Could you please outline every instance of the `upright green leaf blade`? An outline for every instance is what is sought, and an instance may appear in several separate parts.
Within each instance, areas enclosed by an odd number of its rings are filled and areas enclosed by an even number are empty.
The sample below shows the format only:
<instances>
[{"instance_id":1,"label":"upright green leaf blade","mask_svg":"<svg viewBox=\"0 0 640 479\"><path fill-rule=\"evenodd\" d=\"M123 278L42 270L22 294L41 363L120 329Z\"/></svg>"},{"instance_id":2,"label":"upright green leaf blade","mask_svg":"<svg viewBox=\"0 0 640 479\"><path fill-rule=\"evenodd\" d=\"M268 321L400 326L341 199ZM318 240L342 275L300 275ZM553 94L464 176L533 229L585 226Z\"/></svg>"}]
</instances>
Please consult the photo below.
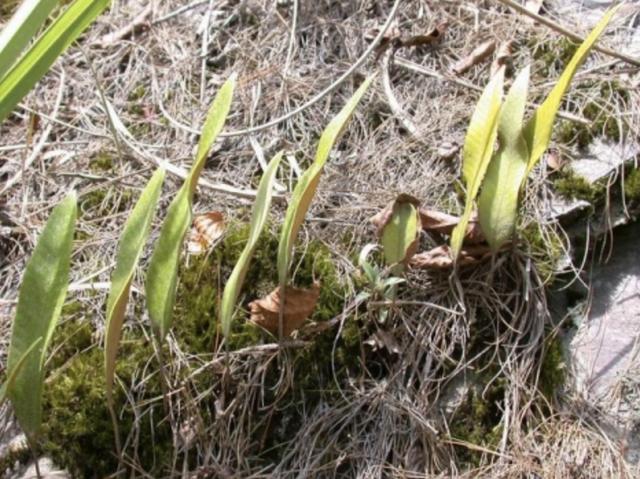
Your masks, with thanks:
<instances>
[{"instance_id":1,"label":"upright green leaf blade","mask_svg":"<svg viewBox=\"0 0 640 479\"><path fill-rule=\"evenodd\" d=\"M0 79L4 76L19 56L34 38L38 31L53 9L58 4L58 0L24 0L20 5L15 13L0 33Z\"/></svg>"},{"instance_id":2,"label":"upright green leaf blade","mask_svg":"<svg viewBox=\"0 0 640 479\"><path fill-rule=\"evenodd\" d=\"M249 237L247 242L224 288L220 310L220 322L224 336L229 335L233 314L238 296L242 287L250 262L259 238L267 219L272 197L272 193L275 175L283 155L281 151L271 160L264 173L258 188L252 214Z\"/></svg>"},{"instance_id":3,"label":"upright green leaf blade","mask_svg":"<svg viewBox=\"0 0 640 479\"><path fill-rule=\"evenodd\" d=\"M490 81L483 92L472 116L463 147L463 161L462 172L466 187L466 200L464 212L457 226L453 230L451 238L451 249L454 260L458 257L472 212L475 199L478 193L490 161L493 155L494 146L497 135L498 120L501 104L501 100L504 81L504 68L501 68Z\"/></svg>"},{"instance_id":4,"label":"upright green leaf blade","mask_svg":"<svg viewBox=\"0 0 640 479\"><path fill-rule=\"evenodd\" d=\"M315 195L324 166L335 143L341 134L359 102L373 80L373 75L363 83L339 113L328 125L320 138L314 162L305 172L299 180L292 195L291 201L287 210L280 237L277 261L279 282L283 292L287 281L287 277L292 258L293 249L297 235L311 203Z\"/></svg>"},{"instance_id":5,"label":"upright green leaf blade","mask_svg":"<svg viewBox=\"0 0 640 479\"><path fill-rule=\"evenodd\" d=\"M109 4L109 0L76 0L50 25L44 33L5 76L0 82L0 123L4 120L20 101L46 73L56 60L82 33Z\"/></svg>"},{"instance_id":6,"label":"upright green leaf blade","mask_svg":"<svg viewBox=\"0 0 640 479\"><path fill-rule=\"evenodd\" d=\"M385 223L382 227L380 240L387 265L393 267L393 274L402 274L405 265L408 261L415 253L417 247L421 225L419 213L417 208L419 204L415 199L407 195L400 195L392 204L389 216L385 218Z\"/></svg>"},{"instance_id":7,"label":"upright green leaf blade","mask_svg":"<svg viewBox=\"0 0 640 479\"><path fill-rule=\"evenodd\" d=\"M136 266L141 255L143 247L147 239L165 175L164 169L158 169L148 183L126 222L120 240L116 263L111 282L111 287L107 303L107 316L105 342L105 374L107 399L111 402L116 360L129 292Z\"/></svg>"},{"instance_id":8,"label":"upright green leaf blade","mask_svg":"<svg viewBox=\"0 0 640 479\"><path fill-rule=\"evenodd\" d=\"M17 362L13 369L7 377L5 383L0 386L0 404L5 400L9 392L13 386L28 357L35 349L39 345L43 338L38 338L23 354Z\"/></svg>"},{"instance_id":9,"label":"upright green leaf blade","mask_svg":"<svg viewBox=\"0 0 640 479\"><path fill-rule=\"evenodd\" d=\"M527 144L523 137L522 131L529 84L530 68L526 67L518 76L514 82L505 100L500 115L498 130L499 149L489 165L478 201L478 211L480 224L483 232L490 246L496 251L513 236L517 214L520 187L526 174L529 155Z\"/></svg>"},{"instance_id":10,"label":"upright green leaf blade","mask_svg":"<svg viewBox=\"0 0 640 479\"><path fill-rule=\"evenodd\" d=\"M37 340L42 339L34 352L28 355L16 378L13 386L9 392L18 421L27 435L33 436L37 434L41 423L41 400L46 352L61 312L68 286L70 260L77 212L76 195L72 192L53 210L39 239L32 256L27 265L19 294L16 316L14 320L8 358L8 369L10 376L25 354Z\"/></svg>"},{"instance_id":11,"label":"upright green leaf blade","mask_svg":"<svg viewBox=\"0 0 640 479\"><path fill-rule=\"evenodd\" d=\"M227 80L214 99L203 128L195 161L187 178L170 205L158 239L150 261L146 282L147 304L154 331L159 339L163 339L171 328L176 289L179 259L185 236L192 221L192 198L209 151L223 127L230 109L235 83L235 75Z\"/></svg>"},{"instance_id":12,"label":"upright green leaf blade","mask_svg":"<svg viewBox=\"0 0 640 479\"><path fill-rule=\"evenodd\" d=\"M580 46L563 72L560 78L546 99L526 125L524 135L530 154L528 165L528 173L535 166L547 148L551 138L553 122L560 107L562 98L567 90L578 68L584 61L591 49L610 21L622 4L620 4L607 12Z\"/></svg>"}]
</instances>

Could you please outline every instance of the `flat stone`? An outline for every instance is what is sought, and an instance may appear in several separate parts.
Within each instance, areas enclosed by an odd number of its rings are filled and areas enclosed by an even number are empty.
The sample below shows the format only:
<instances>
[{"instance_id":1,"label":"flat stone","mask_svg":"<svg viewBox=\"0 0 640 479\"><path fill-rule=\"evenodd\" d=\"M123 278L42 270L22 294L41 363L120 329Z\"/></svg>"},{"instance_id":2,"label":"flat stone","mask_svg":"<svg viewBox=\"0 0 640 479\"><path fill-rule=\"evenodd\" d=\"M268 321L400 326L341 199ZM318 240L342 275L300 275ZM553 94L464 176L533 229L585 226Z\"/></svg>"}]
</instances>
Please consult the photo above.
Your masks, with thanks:
<instances>
[{"instance_id":1,"label":"flat stone","mask_svg":"<svg viewBox=\"0 0 640 479\"><path fill-rule=\"evenodd\" d=\"M636 344L640 339L640 261L638 261L638 239L640 235L640 224L634 224L615 231L613 253L608 263L597 266L593 273L591 307L587 318L583 321L571 343L571 350L579 384L594 398L608 394L631 365L632 353Z\"/></svg>"},{"instance_id":2,"label":"flat stone","mask_svg":"<svg viewBox=\"0 0 640 479\"><path fill-rule=\"evenodd\" d=\"M55 466L50 458L45 457L38 459L38 464L41 476L44 479L71 479L71 477L67 471L61 470ZM37 479L35 463L31 462L25 469L20 471L12 476L8 476L12 479Z\"/></svg>"},{"instance_id":3,"label":"flat stone","mask_svg":"<svg viewBox=\"0 0 640 479\"><path fill-rule=\"evenodd\" d=\"M640 148L638 144L632 143L625 143L621 144L604 141L600 139L596 139L588 148L587 153L576 159L571 162L571 168L575 174L582 177L592 184L598 181L606 178L618 171L624 164L633 160L640 152Z\"/></svg>"}]
</instances>

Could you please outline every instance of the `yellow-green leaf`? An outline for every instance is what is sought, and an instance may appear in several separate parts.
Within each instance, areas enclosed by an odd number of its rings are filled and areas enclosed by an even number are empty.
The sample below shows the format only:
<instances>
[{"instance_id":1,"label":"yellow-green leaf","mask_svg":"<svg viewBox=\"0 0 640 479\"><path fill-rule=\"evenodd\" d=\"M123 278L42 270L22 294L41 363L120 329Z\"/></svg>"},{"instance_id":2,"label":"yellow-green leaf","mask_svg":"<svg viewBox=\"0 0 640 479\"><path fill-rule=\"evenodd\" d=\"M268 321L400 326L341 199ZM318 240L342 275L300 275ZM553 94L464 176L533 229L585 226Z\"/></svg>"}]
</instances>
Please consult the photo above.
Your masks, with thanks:
<instances>
[{"instance_id":1,"label":"yellow-green leaf","mask_svg":"<svg viewBox=\"0 0 640 479\"><path fill-rule=\"evenodd\" d=\"M530 68L526 67L518 76L514 82L505 100L500 115L498 130L499 150L491 161L486 174L478 202L478 209L479 221L486 239L494 252L499 250L501 246L512 238L514 232L517 215L520 186L526 174L529 155L528 148L522 134L524 117L528 91Z\"/></svg>"},{"instance_id":2,"label":"yellow-green leaf","mask_svg":"<svg viewBox=\"0 0 640 479\"><path fill-rule=\"evenodd\" d=\"M372 75L363 83L343 108L332 120L325 129L319 141L315 159L313 163L300 178L294 190L285 218L280 237L279 244L277 262L279 281L280 286L284 290L287 280L288 271L292 260L293 247L302 223L316 192L324 166L335 143L340 136L352 114L374 78Z\"/></svg>"},{"instance_id":3,"label":"yellow-green leaf","mask_svg":"<svg viewBox=\"0 0 640 479\"><path fill-rule=\"evenodd\" d=\"M18 361L10 373L7 377L5 383L0 386L0 404L5 400L9 392L13 386L19 373L24 365L29 355L34 351L36 347L42 340L42 338L38 338L23 354Z\"/></svg>"},{"instance_id":4,"label":"yellow-green leaf","mask_svg":"<svg viewBox=\"0 0 640 479\"><path fill-rule=\"evenodd\" d=\"M46 73L56 60L83 32L109 4L110 0L76 0L58 17L26 52L0 82L0 123L4 120L20 101Z\"/></svg>"},{"instance_id":5,"label":"yellow-green leaf","mask_svg":"<svg viewBox=\"0 0 640 479\"><path fill-rule=\"evenodd\" d=\"M473 211L473 206L494 151L504 80L504 68L501 68L490 81L484 90L473 113L464 143L462 172L466 188L466 199L464 212L458 224L454 229L451 236L451 244L452 256L455 260L460 252L470 217Z\"/></svg>"},{"instance_id":6,"label":"yellow-green leaf","mask_svg":"<svg viewBox=\"0 0 640 479\"><path fill-rule=\"evenodd\" d=\"M264 173L259 185L253 209L248 240L224 288L220 310L220 322L224 336L229 336L234 309L252 257L261 233L267 220L271 202L273 186L277 170L284 153L280 152L271 160Z\"/></svg>"},{"instance_id":7,"label":"yellow-green leaf","mask_svg":"<svg viewBox=\"0 0 640 479\"><path fill-rule=\"evenodd\" d=\"M417 205L410 201L408 195L401 195L393 204L390 215L382 228L381 241L385 258L387 265L394 267L394 274L399 274L404 270L404 266L415 252L417 248L417 244L421 225Z\"/></svg>"},{"instance_id":8,"label":"yellow-green leaf","mask_svg":"<svg viewBox=\"0 0 640 479\"><path fill-rule=\"evenodd\" d=\"M147 184L126 222L120 239L115 268L111 280L111 286L107 302L107 313L105 343L105 373L107 400L112 402L112 392L116 360L129 292L134 273L145 243L147 239L165 175L164 169L158 169Z\"/></svg>"},{"instance_id":9,"label":"yellow-green leaf","mask_svg":"<svg viewBox=\"0 0 640 479\"><path fill-rule=\"evenodd\" d=\"M185 237L192 220L192 201L199 177L209 152L212 146L223 127L230 109L235 83L235 74L222 86L212 104L203 128L195 161L188 176L169 207L150 261L146 282L147 305L154 331L159 339L163 339L171 328L177 282L178 264Z\"/></svg>"},{"instance_id":10,"label":"yellow-green leaf","mask_svg":"<svg viewBox=\"0 0 640 479\"><path fill-rule=\"evenodd\" d=\"M551 138L553 122L560 107L562 98L567 90L578 68L584 61L589 52L612 18L622 4L620 4L607 12L580 46L563 72L560 78L546 99L526 125L524 135L530 154L528 165L528 172L534 167L548 147Z\"/></svg>"},{"instance_id":11,"label":"yellow-green leaf","mask_svg":"<svg viewBox=\"0 0 640 479\"><path fill-rule=\"evenodd\" d=\"M4 76L16 60L33 39L53 9L58 4L58 0L24 0L7 24L5 25L0 33L0 79Z\"/></svg>"},{"instance_id":12,"label":"yellow-green leaf","mask_svg":"<svg viewBox=\"0 0 640 479\"><path fill-rule=\"evenodd\" d=\"M16 416L22 428L28 436L34 436L38 433L41 423L42 406L41 402L46 352L57 324L68 287L69 271L77 208L75 193L70 193L59 205L54 208L39 238L32 256L27 264L19 294L18 303L11 336L8 359L8 370L10 376L26 354L36 341L41 340L33 353L27 355L8 394L13 404Z\"/></svg>"}]
</instances>

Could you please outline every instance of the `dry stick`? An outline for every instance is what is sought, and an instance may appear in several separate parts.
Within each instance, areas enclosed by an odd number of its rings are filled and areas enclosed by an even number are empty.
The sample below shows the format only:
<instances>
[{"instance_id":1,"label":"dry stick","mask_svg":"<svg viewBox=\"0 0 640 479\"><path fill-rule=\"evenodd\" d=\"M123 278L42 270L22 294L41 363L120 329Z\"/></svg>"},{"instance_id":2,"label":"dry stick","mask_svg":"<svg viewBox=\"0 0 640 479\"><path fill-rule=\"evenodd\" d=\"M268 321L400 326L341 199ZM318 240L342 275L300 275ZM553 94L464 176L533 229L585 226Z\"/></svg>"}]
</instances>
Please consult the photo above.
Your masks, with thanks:
<instances>
[{"instance_id":1,"label":"dry stick","mask_svg":"<svg viewBox=\"0 0 640 479\"><path fill-rule=\"evenodd\" d=\"M529 10L512 0L496 0L499 2L514 9L515 10L560 33L575 41L580 43L584 42L584 37L580 36L565 28L561 25L551 20ZM608 55L640 68L640 59L636 58L596 44L593 49L602 53Z\"/></svg>"}]
</instances>

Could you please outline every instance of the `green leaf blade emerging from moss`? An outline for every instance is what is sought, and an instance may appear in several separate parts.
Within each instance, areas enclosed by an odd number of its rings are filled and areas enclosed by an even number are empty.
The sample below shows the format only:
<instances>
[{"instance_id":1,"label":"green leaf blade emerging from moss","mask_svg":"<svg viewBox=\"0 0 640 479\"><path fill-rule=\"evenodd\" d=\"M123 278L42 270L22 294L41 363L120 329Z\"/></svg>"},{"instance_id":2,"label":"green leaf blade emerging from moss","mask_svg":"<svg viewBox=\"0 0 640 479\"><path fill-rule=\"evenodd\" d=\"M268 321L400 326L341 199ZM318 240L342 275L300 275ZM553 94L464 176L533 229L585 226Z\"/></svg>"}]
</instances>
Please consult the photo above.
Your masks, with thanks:
<instances>
[{"instance_id":1,"label":"green leaf blade emerging from moss","mask_svg":"<svg viewBox=\"0 0 640 479\"><path fill-rule=\"evenodd\" d=\"M271 160L264 173L258 188L251 219L249 237L245 246L224 288L220 310L220 324L225 337L229 336L234 309L255 249L267 219L271 203L275 176L283 155L281 151Z\"/></svg>"},{"instance_id":2,"label":"green leaf blade emerging from moss","mask_svg":"<svg viewBox=\"0 0 640 479\"><path fill-rule=\"evenodd\" d=\"M128 302L129 292L135 270L147 239L160 194L165 175L164 169L158 169L154 174L143 191L136 205L133 209L125 225L120 239L115 268L111 280L111 287L107 303L107 316L105 342L105 373L107 400L112 402L112 392L116 361L125 311Z\"/></svg>"},{"instance_id":3,"label":"green leaf blade emerging from moss","mask_svg":"<svg viewBox=\"0 0 640 479\"><path fill-rule=\"evenodd\" d=\"M192 220L192 204L194 191L209 151L223 127L230 109L235 83L235 74L225 82L214 99L203 128L195 161L188 176L170 205L158 239L150 261L146 282L147 304L154 332L161 341L171 329L177 282L178 265L184 239Z\"/></svg>"},{"instance_id":4,"label":"green leaf blade emerging from moss","mask_svg":"<svg viewBox=\"0 0 640 479\"><path fill-rule=\"evenodd\" d=\"M286 285L289 268L291 264L294 245L300 228L316 192L324 166L334 145L345 128L355 109L375 77L371 76L362 84L339 113L332 120L325 129L320 139L313 164L306 170L297 183L287 210L280 237L277 261L279 284L283 291Z\"/></svg>"},{"instance_id":5,"label":"green leaf blade emerging from moss","mask_svg":"<svg viewBox=\"0 0 640 479\"><path fill-rule=\"evenodd\" d=\"M14 407L15 413L22 428L29 437L37 436L41 425L42 405L42 393L46 352L59 318L68 287L70 262L77 211L77 202L75 193L71 193L59 205L54 208L38 241L32 256L27 265L20 290L9 350L8 365L9 377L35 342L41 340L33 353L27 355L8 393Z\"/></svg>"}]
</instances>

